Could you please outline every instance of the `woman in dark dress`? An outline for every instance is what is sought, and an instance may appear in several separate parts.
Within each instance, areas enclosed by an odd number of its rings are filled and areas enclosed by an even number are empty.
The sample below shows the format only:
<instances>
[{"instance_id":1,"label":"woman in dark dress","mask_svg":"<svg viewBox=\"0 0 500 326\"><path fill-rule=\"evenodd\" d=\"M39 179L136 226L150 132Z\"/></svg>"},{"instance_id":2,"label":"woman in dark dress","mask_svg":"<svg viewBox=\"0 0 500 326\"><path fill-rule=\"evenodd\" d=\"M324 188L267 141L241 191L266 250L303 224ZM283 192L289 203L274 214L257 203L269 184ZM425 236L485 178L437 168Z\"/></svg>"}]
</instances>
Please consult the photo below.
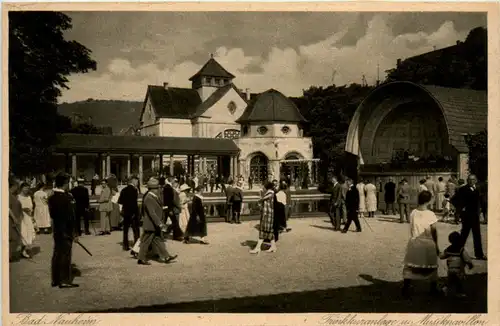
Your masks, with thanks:
<instances>
[{"instance_id":1,"label":"woman in dark dress","mask_svg":"<svg viewBox=\"0 0 500 326\"><path fill-rule=\"evenodd\" d=\"M207 235L207 226L204 207L203 204L203 198L202 194L203 190L201 186L195 187L195 193L192 202L191 210L189 219L185 234L184 243L189 243L191 237L200 237L200 244L209 244L204 240Z\"/></svg>"}]
</instances>

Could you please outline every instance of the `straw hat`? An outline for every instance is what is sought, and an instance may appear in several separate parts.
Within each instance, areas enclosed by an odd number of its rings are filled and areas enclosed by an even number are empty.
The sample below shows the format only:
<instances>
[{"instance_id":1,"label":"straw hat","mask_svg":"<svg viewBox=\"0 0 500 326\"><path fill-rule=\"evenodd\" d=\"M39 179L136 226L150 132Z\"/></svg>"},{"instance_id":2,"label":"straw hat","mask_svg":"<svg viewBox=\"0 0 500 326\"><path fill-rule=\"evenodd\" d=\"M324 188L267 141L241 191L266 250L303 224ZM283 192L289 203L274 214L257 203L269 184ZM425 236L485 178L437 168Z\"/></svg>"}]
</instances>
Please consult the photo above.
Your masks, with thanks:
<instances>
[{"instance_id":1,"label":"straw hat","mask_svg":"<svg viewBox=\"0 0 500 326\"><path fill-rule=\"evenodd\" d=\"M150 189L158 189L159 187L159 180L153 177L149 179L147 183L147 188Z\"/></svg>"},{"instance_id":2,"label":"straw hat","mask_svg":"<svg viewBox=\"0 0 500 326\"><path fill-rule=\"evenodd\" d=\"M190 187L186 184L182 184L179 189L180 192L185 191L190 189Z\"/></svg>"}]
</instances>

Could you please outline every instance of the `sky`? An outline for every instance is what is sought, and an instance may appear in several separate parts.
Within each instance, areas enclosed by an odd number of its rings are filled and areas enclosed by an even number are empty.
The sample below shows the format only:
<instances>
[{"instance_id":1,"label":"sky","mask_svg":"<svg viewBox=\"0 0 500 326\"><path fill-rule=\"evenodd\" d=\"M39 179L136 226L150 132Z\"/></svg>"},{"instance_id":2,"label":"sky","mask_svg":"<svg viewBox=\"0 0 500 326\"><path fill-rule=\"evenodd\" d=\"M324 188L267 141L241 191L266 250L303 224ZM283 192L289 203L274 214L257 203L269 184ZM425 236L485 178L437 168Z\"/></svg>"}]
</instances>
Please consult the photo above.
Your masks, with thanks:
<instances>
[{"instance_id":1,"label":"sky","mask_svg":"<svg viewBox=\"0 0 500 326\"><path fill-rule=\"evenodd\" d=\"M396 67L397 60L456 44L456 40L464 40L470 30L475 27L486 26L486 15L481 13L429 13L303 12L66 12L72 19L73 28L66 32L65 39L78 41L92 51L92 57L97 63L97 70L86 74L74 74L69 76L69 90L64 90L59 102L74 102L90 98L99 99L144 101L147 85L161 85L166 82L175 87L192 87L188 79L197 72L212 54L219 63L236 77L233 81L238 88L257 93L273 88L289 96L301 96L302 90L314 86L342 85L362 82L363 74L369 84L374 84L378 75L384 80L386 70Z\"/></svg>"}]
</instances>

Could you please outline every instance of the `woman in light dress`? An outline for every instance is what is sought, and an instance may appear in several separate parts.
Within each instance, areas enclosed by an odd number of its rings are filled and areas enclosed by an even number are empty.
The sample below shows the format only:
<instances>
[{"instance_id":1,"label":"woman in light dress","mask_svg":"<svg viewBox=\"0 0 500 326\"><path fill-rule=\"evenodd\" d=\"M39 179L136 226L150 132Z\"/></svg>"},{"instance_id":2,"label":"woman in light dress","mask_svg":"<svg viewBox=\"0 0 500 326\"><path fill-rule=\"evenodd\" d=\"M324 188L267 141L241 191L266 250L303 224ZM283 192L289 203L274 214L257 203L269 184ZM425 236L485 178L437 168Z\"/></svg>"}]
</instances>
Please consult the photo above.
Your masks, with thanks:
<instances>
[{"instance_id":1,"label":"woman in light dress","mask_svg":"<svg viewBox=\"0 0 500 326\"><path fill-rule=\"evenodd\" d=\"M374 215L377 209L377 189L375 185L368 180L367 179L364 189L364 191L366 195L366 208L368 212L368 217L374 217Z\"/></svg>"},{"instance_id":2,"label":"woman in light dress","mask_svg":"<svg viewBox=\"0 0 500 326\"><path fill-rule=\"evenodd\" d=\"M434 212L428 209L428 205L432 198L432 194L428 191L421 191L418 196L418 207L411 212L410 217L410 238L408 242L404 260L403 277L404 281L403 290L403 295L408 296L412 280L426 280L430 281L430 289L432 294L438 294L439 292L437 285L438 269L438 259L439 251L436 224L438 220Z\"/></svg>"},{"instance_id":3,"label":"woman in light dress","mask_svg":"<svg viewBox=\"0 0 500 326\"><path fill-rule=\"evenodd\" d=\"M419 193L423 191L428 191L428 189L426 185L425 186L426 181L427 180L423 179L418 183L420 183L419 188Z\"/></svg>"},{"instance_id":4,"label":"woman in light dress","mask_svg":"<svg viewBox=\"0 0 500 326\"><path fill-rule=\"evenodd\" d=\"M438 178L438 182L436 185L436 209L437 211L441 211L443 210L444 196L446 192L446 184L441 176Z\"/></svg>"},{"instance_id":5,"label":"woman in light dress","mask_svg":"<svg viewBox=\"0 0 500 326\"><path fill-rule=\"evenodd\" d=\"M189 192L191 188L185 183L180 186L179 191L179 199L181 207L181 211L179 215L179 225L182 231L185 233L189 220L189 207L190 199L188 195Z\"/></svg>"},{"instance_id":6,"label":"woman in light dress","mask_svg":"<svg viewBox=\"0 0 500 326\"><path fill-rule=\"evenodd\" d=\"M48 206L48 199L49 195L45 185L44 184L40 184L37 190L34 194L34 218L39 231L44 233L48 233L51 226L51 219Z\"/></svg>"},{"instance_id":7,"label":"woman in light dress","mask_svg":"<svg viewBox=\"0 0 500 326\"><path fill-rule=\"evenodd\" d=\"M359 213L364 215L365 211L366 213L366 208L365 189L365 185L363 181L361 180L357 185L356 187L358 191L359 195Z\"/></svg>"},{"instance_id":8,"label":"woman in light dress","mask_svg":"<svg viewBox=\"0 0 500 326\"><path fill-rule=\"evenodd\" d=\"M23 218L21 224L22 246L22 256L26 258L31 258L27 251L31 249L33 244L36 234L35 226L33 220L33 202L31 197L29 193L30 191L30 187L26 182L21 185L21 191L19 195L18 194L18 199L21 204L23 212Z\"/></svg>"}]
</instances>

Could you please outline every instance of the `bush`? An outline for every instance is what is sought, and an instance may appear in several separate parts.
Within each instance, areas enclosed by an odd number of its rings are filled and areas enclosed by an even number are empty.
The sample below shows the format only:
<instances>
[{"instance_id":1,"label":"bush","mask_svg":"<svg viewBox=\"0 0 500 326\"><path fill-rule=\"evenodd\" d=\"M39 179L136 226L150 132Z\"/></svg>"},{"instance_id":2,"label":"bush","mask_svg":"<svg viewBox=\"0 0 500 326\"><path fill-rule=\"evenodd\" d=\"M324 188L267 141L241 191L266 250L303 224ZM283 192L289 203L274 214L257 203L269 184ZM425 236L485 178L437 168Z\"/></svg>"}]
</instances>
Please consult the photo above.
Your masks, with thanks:
<instances>
[{"instance_id":1,"label":"bush","mask_svg":"<svg viewBox=\"0 0 500 326\"><path fill-rule=\"evenodd\" d=\"M482 181L486 181L488 177L488 158L487 135L487 129L479 133L467 135L466 140L469 150L469 172L476 175L478 179Z\"/></svg>"}]
</instances>

